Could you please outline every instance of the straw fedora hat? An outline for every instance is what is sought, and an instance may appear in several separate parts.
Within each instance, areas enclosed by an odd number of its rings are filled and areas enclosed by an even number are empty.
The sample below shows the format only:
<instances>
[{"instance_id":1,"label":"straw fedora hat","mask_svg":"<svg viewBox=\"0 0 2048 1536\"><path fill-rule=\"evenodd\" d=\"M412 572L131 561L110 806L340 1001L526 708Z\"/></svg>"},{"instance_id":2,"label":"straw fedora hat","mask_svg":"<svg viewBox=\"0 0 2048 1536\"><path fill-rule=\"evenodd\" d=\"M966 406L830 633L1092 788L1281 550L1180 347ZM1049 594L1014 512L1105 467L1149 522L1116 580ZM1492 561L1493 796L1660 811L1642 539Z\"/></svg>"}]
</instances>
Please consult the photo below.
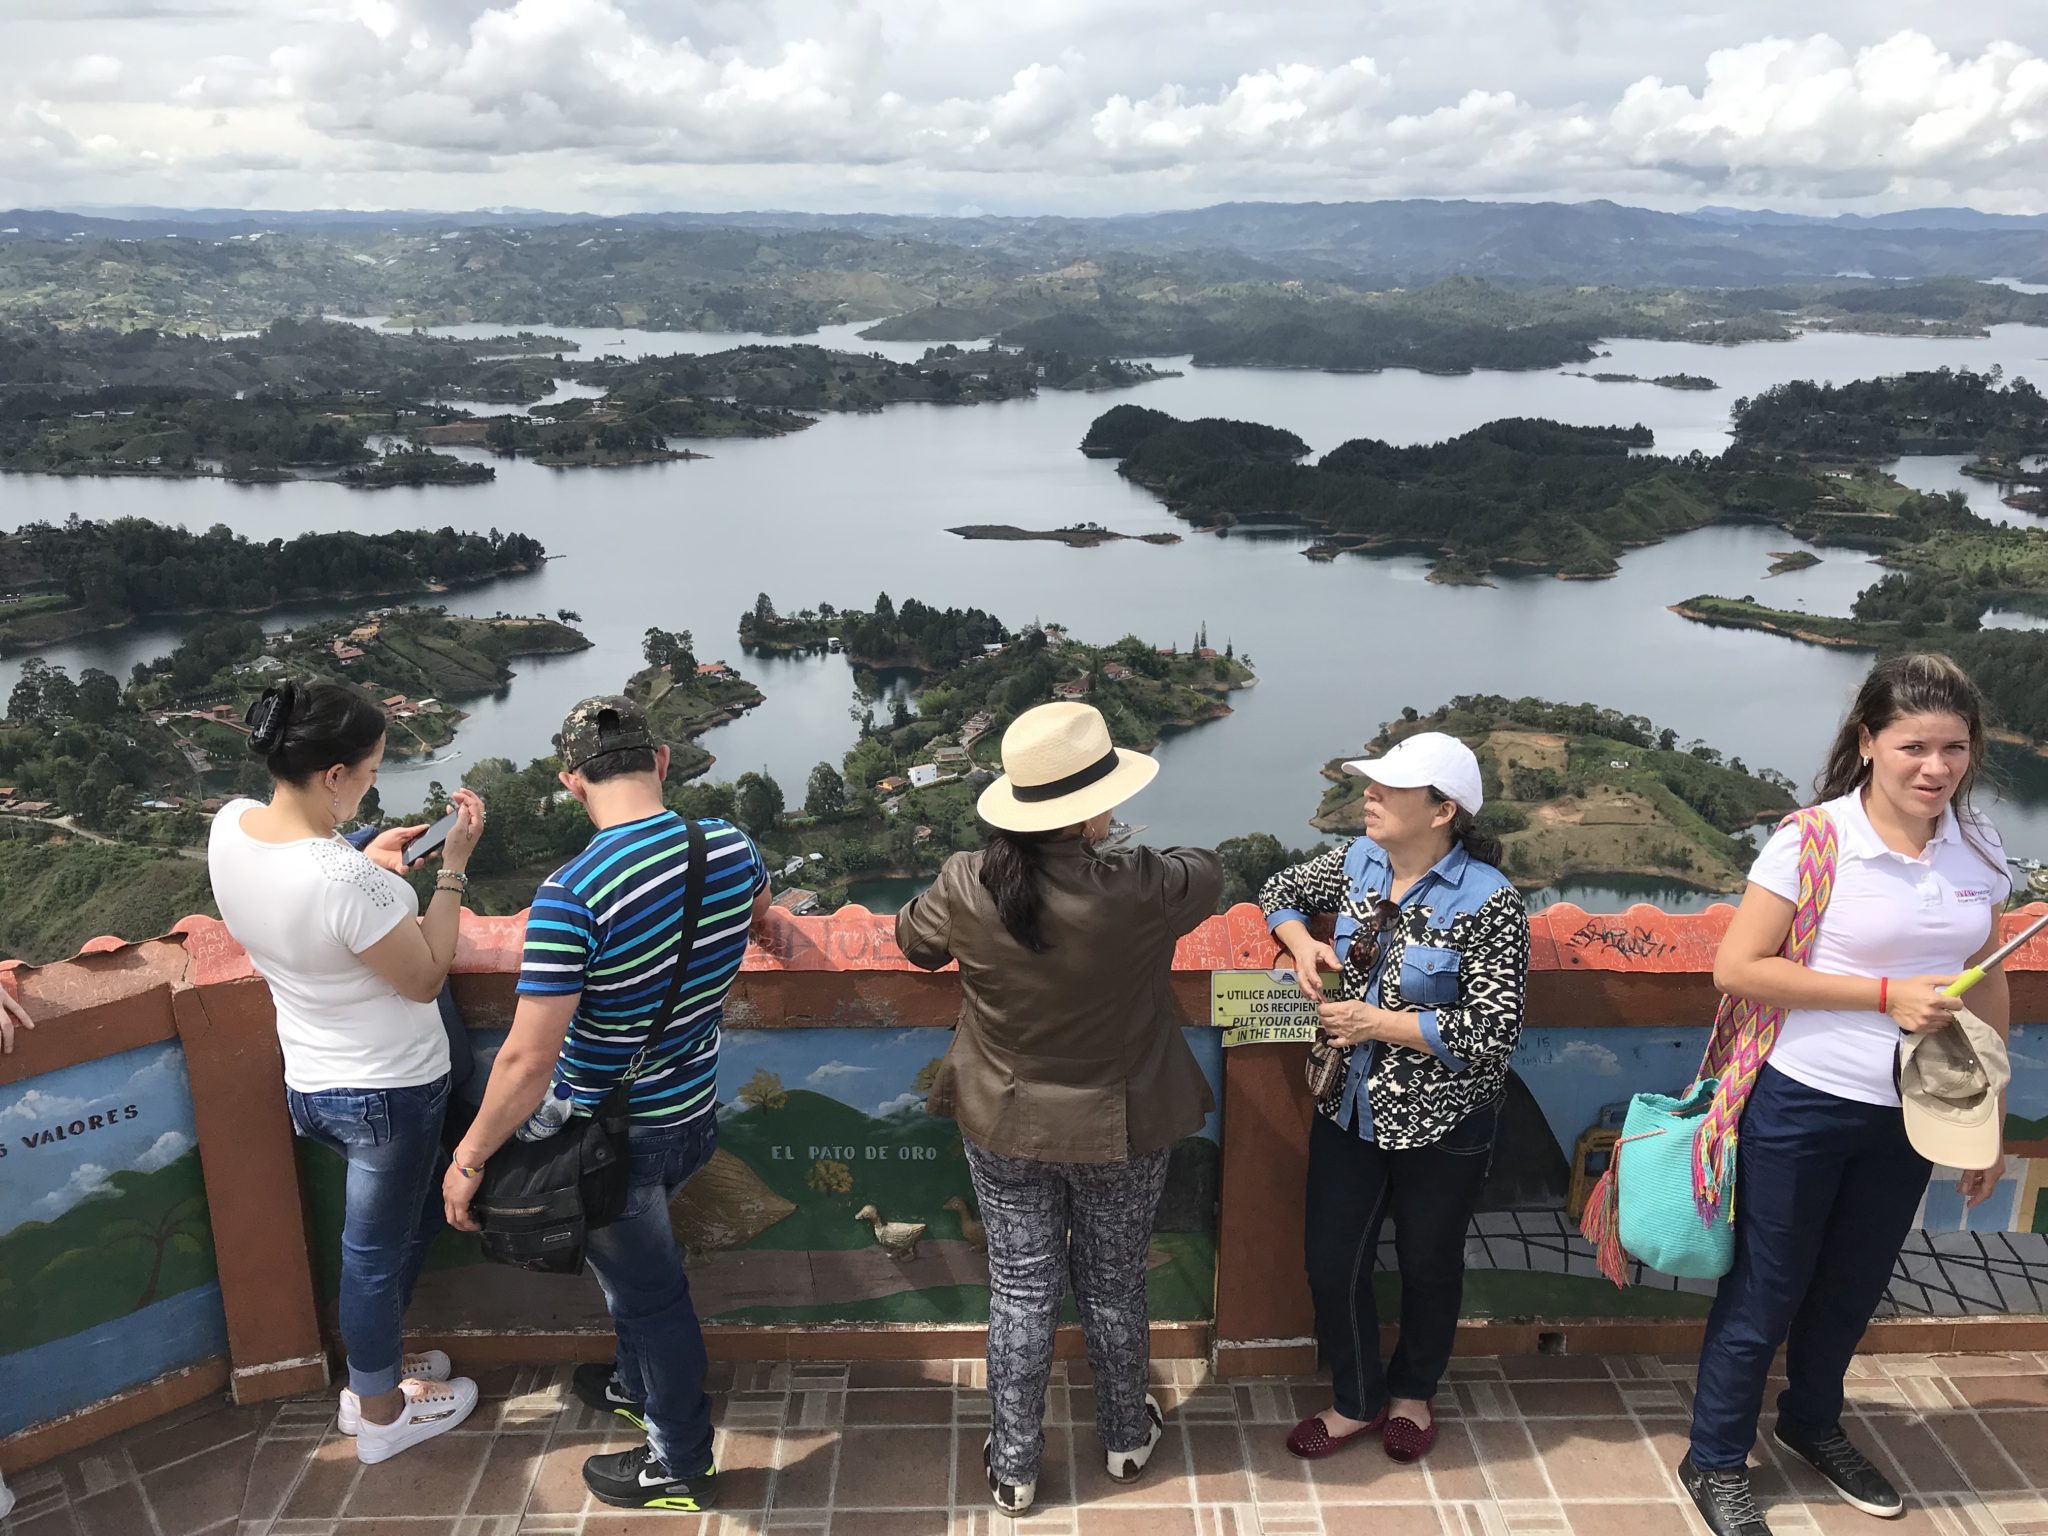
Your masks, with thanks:
<instances>
[{"instance_id":1,"label":"straw fedora hat","mask_svg":"<svg viewBox=\"0 0 2048 1536\"><path fill-rule=\"evenodd\" d=\"M1049 832L1083 822L1113 808L1152 781L1159 768L1154 758L1114 746L1103 715L1094 707L1076 702L1054 702L1030 709L1016 719L1004 733L1000 751L1005 772L980 795L976 810L983 820L994 827L1015 832Z\"/></svg>"}]
</instances>

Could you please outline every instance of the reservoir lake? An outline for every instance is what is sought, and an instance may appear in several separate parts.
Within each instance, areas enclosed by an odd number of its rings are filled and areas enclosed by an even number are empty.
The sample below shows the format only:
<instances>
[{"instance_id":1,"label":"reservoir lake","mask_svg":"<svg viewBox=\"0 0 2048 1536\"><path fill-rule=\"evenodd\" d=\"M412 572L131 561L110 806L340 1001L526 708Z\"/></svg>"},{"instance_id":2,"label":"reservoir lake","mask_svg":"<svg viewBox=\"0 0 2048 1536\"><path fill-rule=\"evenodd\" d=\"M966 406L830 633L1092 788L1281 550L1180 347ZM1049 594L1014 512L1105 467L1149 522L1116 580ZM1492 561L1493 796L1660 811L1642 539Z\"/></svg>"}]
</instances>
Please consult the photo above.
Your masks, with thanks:
<instances>
[{"instance_id":1,"label":"reservoir lake","mask_svg":"<svg viewBox=\"0 0 2048 1536\"><path fill-rule=\"evenodd\" d=\"M1355 436L1428 443L1505 416L1650 426L1659 453L1720 452L1734 400L1791 378L1839 381L1949 365L2048 381L2048 330L2002 325L1985 338L1896 338L1824 333L1735 347L1617 340L1589 371L1708 374L1722 387L1709 393L1596 382L1558 370L1449 377L1189 367L1185 359L1154 359L1185 374L1127 390L962 407L895 405L878 414L833 415L788 438L687 443L710 458L620 469L553 470L455 449L498 466L491 485L354 492L326 482L241 487L218 481L0 476L0 525L130 515L267 539L314 531L425 526L531 533L555 556L541 573L447 595L457 613L579 613L590 651L514 661L518 677L498 696L476 700L451 749L384 768L381 794L392 811L418 806L430 779L453 786L479 757L535 758L575 699L618 689L638 667L645 628L691 629L700 660L728 659L765 691L764 706L702 738L720 778L765 769L799 802L811 766L852 746L854 677L845 659L745 657L736 621L763 591L781 608L870 606L877 594L986 609L1011 626L1056 622L1090 643L1134 633L1153 643L1232 642L1258 672L1258 686L1232 696L1233 716L1168 738L1158 780L1122 812L1152 843L1207 842L1258 829L1305 846L1326 759L1355 750L1401 710L1481 692L1610 705L1807 783L1869 657L1683 621L1667 605L1704 591L1837 615L1881 572L1857 551L1818 549L1818 566L1766 579L1773 552L1803 546L1774 528L1712 527L1626 554L1613 580L1504 579L1494 588L1431 585L1421 558L1305 560L1301 533L1197 533L1077 446L1095 416L1126 400L1185 417L1217 415L1288 427L1320 454ZM548 328L600 356L715 351L750 341L803 341L915 360L925 343L866 343L845 325L800 338ZM1984 799L2014 855L2048 856L2048 760L2001 748L2002 790ZM116 674L170 650L185 626L173 621L87 638L43 652L50 662ZM1049 528L1086 520L1126 533L1179 532L1179 545L968 542L945 531L966 522ZM1931 491L1961 489L1985 517L2032 524L1947 456L1891 465L1903 482ZM1676 886L1605 879L1559 892L1596 909L1644 899L1683 910L1707 899ZM305 605L263 617L270 628L368 606ZM0 690L10 687L24 657L0 659ZM488 337L503 328L465 325L434 334ZM884 882L873 893L878 909L901 895Z\"/></svg>"}]
</instances>

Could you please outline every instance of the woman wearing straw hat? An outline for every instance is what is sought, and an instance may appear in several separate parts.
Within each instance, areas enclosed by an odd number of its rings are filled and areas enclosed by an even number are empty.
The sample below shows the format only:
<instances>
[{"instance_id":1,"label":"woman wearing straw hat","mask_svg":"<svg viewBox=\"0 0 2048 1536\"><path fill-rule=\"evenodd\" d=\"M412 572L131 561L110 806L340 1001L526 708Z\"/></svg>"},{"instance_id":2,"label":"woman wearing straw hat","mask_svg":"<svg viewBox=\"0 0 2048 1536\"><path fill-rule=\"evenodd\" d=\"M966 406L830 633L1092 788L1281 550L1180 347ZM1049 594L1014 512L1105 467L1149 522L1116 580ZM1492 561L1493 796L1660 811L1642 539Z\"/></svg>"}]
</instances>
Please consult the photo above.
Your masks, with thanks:
<instances>
[{"instance_id":1,"label":"woman wearing straw hat","mask_svg":"<svg viewBox=\"0 0 2048 1536\"><path fill-rule=\"evenodd\" d=\"M1489 1170L1508 1066L1521 1030L1530 944L1522 898L1499 868L1501 845L1477 829L1483 778L1474 752L1450 734L1425 732L1406 737L1378 759L1346 762L1345 771L1365 778L1364 837L1272 876L1259 895L1276 938L1292 955L1302 990L1319 1004L1322 1038L1310 1053L1310 1084L1317 1110L1310 1128L1305 1253L1321 1358L1332 1370L1333 1406L1296 1424L1285 1444L1297 1458L1318 1459L1372 1438L1397 1462L1420 1459L1436 1439L1431 1402L1452 1350L1461 1305L1466 1231ZM1400 1342L1386 1365L1381 1362L1372 1272L1382 1224L1391 1215L1400 1279ZM1335 915L1334 948L1312 937L1305 922L1311 914ZM1320 974L1338 971L1342 984L1326 997Z\"/></svg>"},{"instance_id":2,"label":"woman wearing straw hat","mask_svg":"<svg viewBox=\"0 0 2048 1536\"><path fill-rule=\"evenodd\" d=\"M1172 1145L1198 1129L1214 1104L1168 991L1175 942L1213 912L1223 884L1216 854L1196 849L1098 851L1114 808L1157 774L1152 758L1114 747L1101 713L1082 703L1052 703L1025 712L1003 735L1003 775L983 793L977 809L991 830L984 850L952 856L931 889L898 914L897 939L905 955L927 970L958 960L963 998L956 1034L930 1091L929 1112L958 1120L985 1231L992 1280L987 1360L992 1419L983 1457L994 1502L1014 1514L1032 1505L1043 1444L1042 1422L1064 1283L1071 1276L1092 1369L1108 1476L1122 1482L1139 1477L1163 1431L1159 1404L1146 1393L1149 1351L1145 1261Z\"/></svg>"}]
</instances>

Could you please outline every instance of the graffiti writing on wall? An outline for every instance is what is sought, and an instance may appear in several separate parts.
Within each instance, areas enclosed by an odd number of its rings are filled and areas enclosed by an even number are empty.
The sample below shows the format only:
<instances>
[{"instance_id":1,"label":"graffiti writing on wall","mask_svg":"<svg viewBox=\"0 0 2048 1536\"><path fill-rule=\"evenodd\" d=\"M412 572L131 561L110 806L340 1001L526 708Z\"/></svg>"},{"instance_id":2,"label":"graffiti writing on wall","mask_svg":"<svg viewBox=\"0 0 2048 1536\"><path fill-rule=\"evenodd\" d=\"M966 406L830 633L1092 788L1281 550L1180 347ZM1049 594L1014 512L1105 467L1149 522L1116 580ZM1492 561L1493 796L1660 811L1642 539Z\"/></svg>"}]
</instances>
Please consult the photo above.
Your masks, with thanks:
<instances>
[{"instance_id":1,"label":"graffiti writing on wall","mask_svg":"<svg viewBox=\"0 0 2048 1536\"><path fill-rule=\"evenodd\" d=\"M1614 957L1632 959L1656 958L1675 952L1677 945L1658 938L1652 930L1639 926L1633 927L1598 918L1587 920L1568 940L1569 947L1575 950L1598 949Z\"/></svg>"}]
</instances>

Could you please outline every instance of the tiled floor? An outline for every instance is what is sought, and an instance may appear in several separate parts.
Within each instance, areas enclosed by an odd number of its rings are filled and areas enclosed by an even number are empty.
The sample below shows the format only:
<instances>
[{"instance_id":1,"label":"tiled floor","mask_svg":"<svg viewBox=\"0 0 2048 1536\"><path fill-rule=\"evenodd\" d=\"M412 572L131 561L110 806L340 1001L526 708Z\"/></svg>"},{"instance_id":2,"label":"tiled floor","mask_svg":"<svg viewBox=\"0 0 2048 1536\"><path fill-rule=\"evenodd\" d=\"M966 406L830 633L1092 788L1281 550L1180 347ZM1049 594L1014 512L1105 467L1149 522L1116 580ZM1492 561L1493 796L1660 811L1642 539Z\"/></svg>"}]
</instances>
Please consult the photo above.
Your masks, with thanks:
<instances>
[{"instance_id":1,"label":"tiled floor","mask_svg":"<svg viewBox=\"0 0 2048 1536\"><path fill-rule=\"evenodd\" d=\"M359 1468L350 1441L334 1433L327 1398L252 1409L198 1409L17 1478L21 1503L6 1536L734 1536L765 1531L840 1536L1466 1536L1701 1536L1670 1472L1683 1447L1691 1368L1684 1359L1551 1357L1458 1361L1439 1405L1446 1427L1426 1464L1400 1468L1366 1445L1312 1468L1285 1455L1285 1427L1326 1400L1309 1380L1216 1383L1194 1362L1159 1366L1169 1432L1143 1482L1119 1487L1104 1477L1085 1368L1063 1371L1053 1388L1038 1509L1014 1524L988 1506L978 1461L987 1415L978 1362L718 1367L720 1512L709 1516L625 1514L589 1502L578 1473L586 1455L627 1444L566 1394L566 1368L518 1368L480 1374L487 1399L465 1428L375 1468ZM1850 1429L1910 1494L1906 1518L1882 1527L1822 1494L1811 1474L1789 1473L1764 1451L1758 1484L1780 1536L2048 1536L2048 1357L2017 1355L1880 1357L1858 1362Z\"/></svg>"}]
</instances>

